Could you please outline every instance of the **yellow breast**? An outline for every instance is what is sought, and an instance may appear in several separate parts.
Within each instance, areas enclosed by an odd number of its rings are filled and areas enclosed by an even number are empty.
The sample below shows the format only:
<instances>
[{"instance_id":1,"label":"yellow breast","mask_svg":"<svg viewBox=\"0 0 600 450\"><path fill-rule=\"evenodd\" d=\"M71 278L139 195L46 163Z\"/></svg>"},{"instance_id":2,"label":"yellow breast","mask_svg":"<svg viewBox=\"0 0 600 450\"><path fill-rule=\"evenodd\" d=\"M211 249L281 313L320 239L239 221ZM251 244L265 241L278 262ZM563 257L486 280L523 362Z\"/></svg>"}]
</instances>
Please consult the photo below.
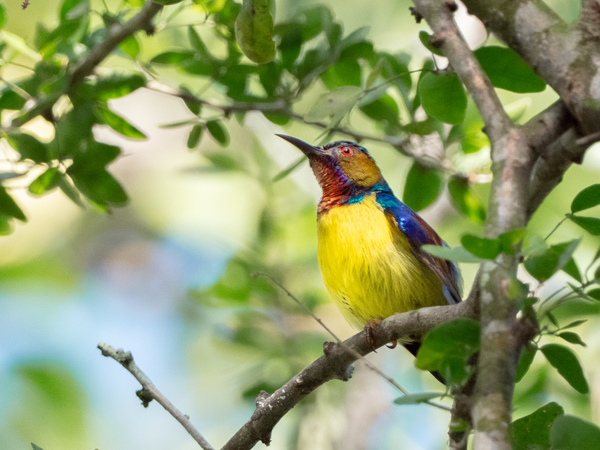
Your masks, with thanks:
<instances>
[{"instance_id":1,"label":"yellow breast","mask_svg":"<svg viewBox=\"0 0 600 450\"><path fill-rule=\"evenodd\" d=\"M374 193L358 203L335 207L320 215L318 221L318 259L325 285L330 295L349 323L357 328L361 328L371 319L382 318L421 307L447 304L440 281L432 271L419 262L412 252L408 240L376 202Z\"/></svg>"}]
</instances>

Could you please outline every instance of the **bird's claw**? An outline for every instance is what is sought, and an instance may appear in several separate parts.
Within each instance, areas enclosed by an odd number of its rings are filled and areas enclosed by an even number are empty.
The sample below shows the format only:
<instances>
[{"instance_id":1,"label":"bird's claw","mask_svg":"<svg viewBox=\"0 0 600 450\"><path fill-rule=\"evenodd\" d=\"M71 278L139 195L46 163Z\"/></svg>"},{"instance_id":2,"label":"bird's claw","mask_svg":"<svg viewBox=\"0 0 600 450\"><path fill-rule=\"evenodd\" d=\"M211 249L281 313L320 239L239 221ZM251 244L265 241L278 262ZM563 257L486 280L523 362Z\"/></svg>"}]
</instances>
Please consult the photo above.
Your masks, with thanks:
<instances>
[{"instance_id":1,"label":"bird's claw","mask_svg":"<svg viewBox=\"0 0 600 450\"><path fill-rule=\"evenodd\" d=\"M367 343L373 352L376 352L375 346L375 339L374 332L377 326L381 323L382 319L370 319L364 327L366 338Z\"/></svg>"},{"instance_id":2,"label":"bird's claw","mask_svg":"<svg viewBox=\"0 0 600 450\"><path fill-rule=\"evenodd\" d=\"M395 341L392 341L388 344L386 344L386 347L390 349L392 349L396 348L397 344L398 344L397 340L393 340Z\"/></svg>"}]
</instances>

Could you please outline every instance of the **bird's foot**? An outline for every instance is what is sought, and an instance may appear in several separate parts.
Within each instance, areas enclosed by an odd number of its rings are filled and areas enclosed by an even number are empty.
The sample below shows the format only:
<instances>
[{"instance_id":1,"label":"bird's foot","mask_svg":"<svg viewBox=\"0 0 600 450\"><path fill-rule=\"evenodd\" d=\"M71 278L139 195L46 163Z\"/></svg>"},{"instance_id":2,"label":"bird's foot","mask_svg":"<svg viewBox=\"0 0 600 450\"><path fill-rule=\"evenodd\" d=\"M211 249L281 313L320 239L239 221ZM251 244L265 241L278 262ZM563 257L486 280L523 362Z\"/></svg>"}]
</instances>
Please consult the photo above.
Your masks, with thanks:
<instances>
[{"instance_id":1,"label":"bird's foot","mask_svg":"<svg viewBox=\"0 0 600 450\"><path fill-rule=\"evenodd\" d=\"M396 348L397 344L398 344L397 340L393 340L395 341L392 341L388 344L386 344L386 347L390 349L392 349Z\"/></svg>"},{"instance_id":2,"label":"bird's foot","mask_svg":"<svg viewBox=\"0 0 600 450\"><path fill-rule=\"evenodd\" d=\"M367 343L372 350L376 353L375 344L375 338L374 333L376 328L383 320L378 318L376 319L372 319L368 321L364 328Z\"/></svg>"}]
</instances>

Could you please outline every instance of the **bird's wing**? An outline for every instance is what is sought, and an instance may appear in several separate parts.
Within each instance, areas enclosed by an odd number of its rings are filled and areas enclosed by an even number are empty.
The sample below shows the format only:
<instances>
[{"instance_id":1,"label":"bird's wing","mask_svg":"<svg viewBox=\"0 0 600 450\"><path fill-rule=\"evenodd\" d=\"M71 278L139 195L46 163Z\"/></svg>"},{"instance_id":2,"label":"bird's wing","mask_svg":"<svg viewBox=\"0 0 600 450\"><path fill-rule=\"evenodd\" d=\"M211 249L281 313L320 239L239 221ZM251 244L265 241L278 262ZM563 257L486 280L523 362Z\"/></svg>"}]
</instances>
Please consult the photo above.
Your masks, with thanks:
<instances>
[{"instance_id":1,"label":"bird's wing","mask_svg":"<svg viewBox=\"0 0 600 450\"><path fill-rule=\"evenodd\" d=\"M438 235L425 221L406 205L395 197L391 192L377 192L377 201L383 208L385 213L392 217L399 228L408 239L415 256L435 273L443 283L444 293L450 305L461 301L462 281L459 269L453 262L436 257L422 250L421 246L427 244L431 245L446 246L445 242Z\"/></svg>"}]
</instances>

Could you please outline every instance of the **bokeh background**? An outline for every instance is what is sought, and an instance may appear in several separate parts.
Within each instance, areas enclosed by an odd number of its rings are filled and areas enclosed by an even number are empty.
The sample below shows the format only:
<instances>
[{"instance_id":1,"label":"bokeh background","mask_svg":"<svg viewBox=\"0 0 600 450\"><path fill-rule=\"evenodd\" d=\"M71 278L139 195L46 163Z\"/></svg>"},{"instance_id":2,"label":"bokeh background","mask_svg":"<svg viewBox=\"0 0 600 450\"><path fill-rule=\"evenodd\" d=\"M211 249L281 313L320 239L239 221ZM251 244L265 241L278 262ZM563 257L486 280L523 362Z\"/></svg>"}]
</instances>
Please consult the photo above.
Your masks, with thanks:
<instances>
[{"instance_id":1,"label":"bokeh background","mask_svg":"<svg viewBox=\"0 0 600 450\"><path fill-rule=\"evenodd\" d=\"M355 333L328 300L317 266L315 220L319 188L306 164L276 183L272 178L299 158L297 150L273 135L281 131L313 142L321 131L306 124L275 125L258 113L247 114L242 123L232 116L227 125L232 142L224 149L205 132L198 149L191 152L185 146L190 127L166 128L160 126L189 119L191 114L181 100L143 88L110 105L149 137L142 141L127 140L103 126L94 131L99 140L120 146L126 154L109 168L130 194L129 204L110 215L78 208L59 191L34 199L25 188L13 190L30 219L8 236L0 237L0 449L27 449L31 441L44 449L192 449L198 447L180 426L155 402L144 410L135 394L139 384L113 360L102 357L96 346L100 340L132 352L137 362L159 388L188 416L214 447L220 447L251 416L255 396L262 388L271 392L320 355L322 342L329 338L311 318L266 280L252 278L253 272L264 272L278 279L344 339ZM391 401L401 394L359 363L350 383L331 382L304 400L274 430L272 449L444 449L449 414L426 405L395 407ZM600 424L600 328L594 317L579 329L587 347L576 347L591 389L591 395L579 395L539 357L515 392L515 418L529 413L549 401L557 401L568 412ZM379 49L409 52L417 64L429 55L418 39L418 31L427 25L415 25L406 1L352 2L330 0L317 3L326 4L349 31L368 25L370 38ZM589 150L583 164L569 170L563 183L549 196L528 227L528 236L546 236L564 215L577 192L600 179L600 147ZM402 349L384 350L368 357L412 393L441 389L431 375L415 370L411 356ZM6 30L30 41L37 23L56 24L59 4L33 0L25 11L13 0L4 2L8 12ZM483 229L457 213L445 195L422 214L451 246L458 243L462 233L481 233ZM383 144L365 142L395 192L400 195L411 161ZM185 28L175 25L194 22L194 17L180 17L155 37L142 37L142 54L146 60L185 38ZM526 96L499 91L504 104L523 109L522 123L558 98L549 87L544 92ZM553 234L552 243L584 236L575 258L585 269L600 241L567 222ZM473 47L487 39L481 26L461 8L457 19ZM547 3L569 22L578 18L579 1L555 0ZM600 311L600 306L574 302L557 315L562 320ZM317 2L277 1L276 21L291 17L297 8ZM159 71L163 84L198 83L171 68ZM26 126L42 140L51 140L51 127L39 120ZM559 274L542 288L542 297L563 286L568 277ZM17 80L26 69L8 65L0 68L4 80ZM308 108L325 87L317 83L299 105ZM92 10L118 9L120 1L92 1ZM126 67L132 63L116 54L106 61L105 67ZM462 265L467 293L477 266ZM351 127L369 132L369 122L351 115ZM222 98L217 88L207 85L205 98ZM484 184L478 193L483 201L488 194ZM10 166L10 158L2 156L4 168ZM3 111L2 121L10 120L10 112Z\"/></svg>"}]
</instances>

